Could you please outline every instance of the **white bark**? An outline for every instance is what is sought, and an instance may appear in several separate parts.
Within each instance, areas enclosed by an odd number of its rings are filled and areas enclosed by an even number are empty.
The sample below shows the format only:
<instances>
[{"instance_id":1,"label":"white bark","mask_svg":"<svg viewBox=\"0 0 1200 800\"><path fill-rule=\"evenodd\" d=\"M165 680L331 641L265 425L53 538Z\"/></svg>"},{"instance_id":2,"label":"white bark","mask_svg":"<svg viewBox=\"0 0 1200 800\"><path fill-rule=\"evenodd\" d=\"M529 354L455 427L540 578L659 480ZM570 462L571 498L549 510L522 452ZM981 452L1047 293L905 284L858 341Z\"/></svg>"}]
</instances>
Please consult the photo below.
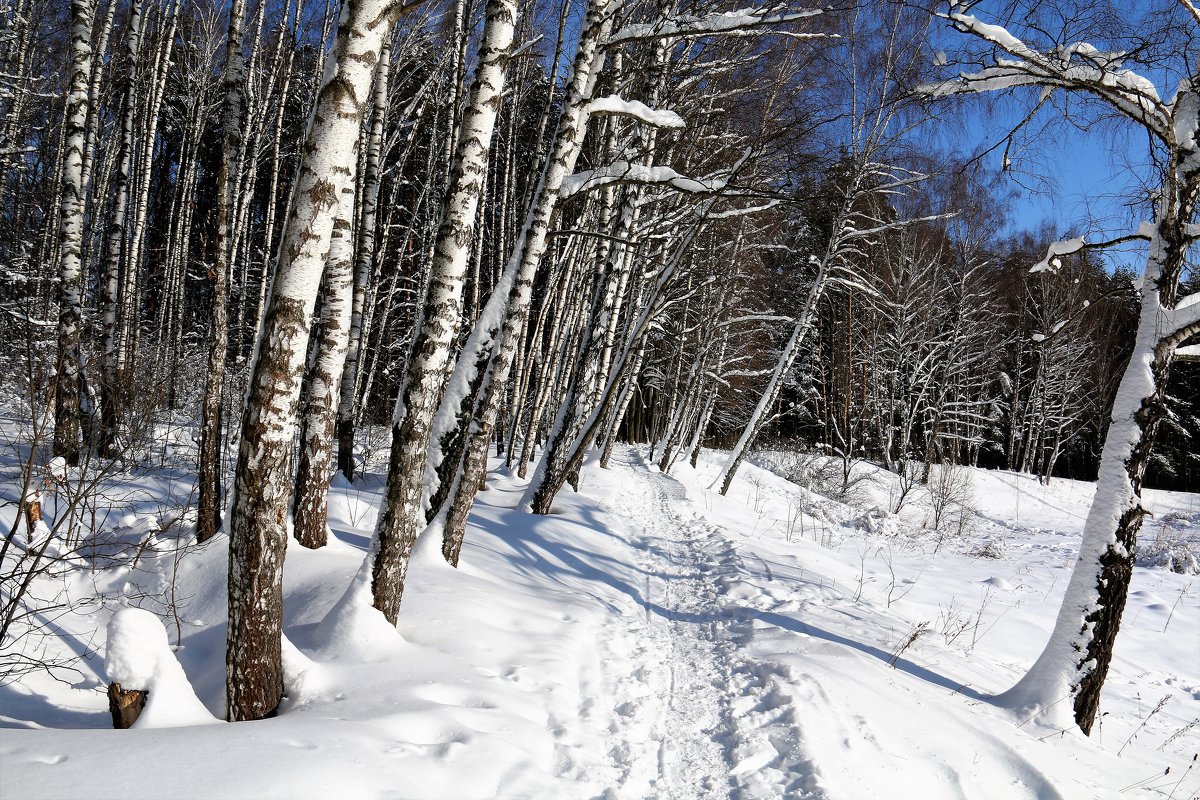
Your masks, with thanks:
<instances>
[{"instance_id":1,"label":"white bark","mask_svg":"<svg viewBox=\"0 0 1200 800\"><path fill-rule=\"evenodd\" d=\"M329 60L306 138L301 165L277 263L271 298L259 336L242 424L230 522L229 615L227 646L227 707L230 720L258 719L274 711L282 695L281 639L283 559L287 537L285 520L291 492L290 455L295 431L296 411L314 305L330 244L339 198L353 191L359 128L378 54L391 27L396 7L390 0L347 0L340 17L333 57Z\"/></svg>"},{"instance_id":2,"label":"white bark","mask_svg":"<svg viewBox=\"0 0 1200 800\"><path fill-rule=\"evenodd\" d=\"M92 65L91 33L94 9L93 0L71 0L71 78L66 102L59 227L59 269L58 372L56 383L56 406L53 454L66 458L71 465L78 463L80 451L80 403L81 267L84 214L83 166L86 124L89 104L88 89Z\"/></svg>"},{"instance_id":3,"label":"white bark","mask_svg":"<svg viewBox=\"0 0 1200 800\"><path fill-rule=\"evenodd\" d=\"M424 519L424 477L433 418L446 378L445 369L461 317L463 289L488 162L516 20L516 0L489 0L476 73L456 152L450 187L435 243L427 296L406 376L399 393L394 417L387 487L371 549L373 554L372 585L374 604L392 624L396 622L410 553Z\"/></svg>"}]
</instances>

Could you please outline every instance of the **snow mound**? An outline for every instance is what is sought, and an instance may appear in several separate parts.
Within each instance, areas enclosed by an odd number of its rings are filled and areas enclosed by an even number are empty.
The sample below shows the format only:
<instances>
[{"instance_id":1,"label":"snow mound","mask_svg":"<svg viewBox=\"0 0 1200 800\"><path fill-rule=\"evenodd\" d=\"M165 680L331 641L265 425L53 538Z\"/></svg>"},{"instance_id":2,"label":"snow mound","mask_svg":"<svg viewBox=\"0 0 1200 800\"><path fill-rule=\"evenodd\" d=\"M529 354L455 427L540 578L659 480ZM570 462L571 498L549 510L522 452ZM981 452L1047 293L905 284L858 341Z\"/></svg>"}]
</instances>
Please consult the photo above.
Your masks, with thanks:
<instances>
[{"instance_id":1,"label":"snow mound","mask_svg":"<svg viewBox=\"0 0 1200 800\"><path fill-rule=\"evenodd\" d=\"M198 699L185 674L170 647L166 631L158 617L142 608L124 608L115 613L108 623L105 669L111 683L119 683L126 690L143 690L147 692L145 708L134 724L135 728L160 728L210 724L219 722Z\"/></svg>"},{"instance_id":2,"label":"snow mound","mask_svg":"<svg viewBox=\"0 0 1200 800\"><path fill-rule=\"evenodd\" d=\"M385 661L398 656L405 642L398 632L372 604L370 567L372 559L368 556L345 592L320 623L313 636L313 645L318 658L332 660L337 659L356 662L370 662Z\"/></svg>"}]
</instances>

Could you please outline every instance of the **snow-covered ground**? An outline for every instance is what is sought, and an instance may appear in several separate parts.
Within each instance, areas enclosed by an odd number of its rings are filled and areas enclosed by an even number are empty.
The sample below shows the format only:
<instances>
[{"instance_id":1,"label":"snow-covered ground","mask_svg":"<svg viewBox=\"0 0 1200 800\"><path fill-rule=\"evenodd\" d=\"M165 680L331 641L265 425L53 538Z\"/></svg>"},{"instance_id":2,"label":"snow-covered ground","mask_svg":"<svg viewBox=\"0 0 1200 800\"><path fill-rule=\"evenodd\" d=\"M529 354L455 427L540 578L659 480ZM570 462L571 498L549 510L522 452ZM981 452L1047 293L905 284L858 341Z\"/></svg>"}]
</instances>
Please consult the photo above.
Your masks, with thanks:
<instances>
[{"instance_id":1,"label":"snow-covered ground","mask_svg":"<svg viewBox=\"0 0 1200 800\"><path fill-rule=\"evenodd\" d=\"M894 477L882 472L861 483L853 508L779 478L781 458L744 465L728 498L709 490L720 453L665 475L646 462L644 449L622 448L609 471L588 465L580 494L564 490L549 517L517 513L522 482L500 475L479 499L458 571L422 554L411 570L397 638L327 647L315 628L357 572L374 521L382 478L375 474L355 488L338 483L331 494L332 545L316 552L290 547L286 569L289 696L276 719L226 725L157 708L148 721L177 727L108 728L104 637L109 618L129 599L159 615L195 693L215 717L223 716L226 541L180 552L174 546L187 525L168 526L167 497L186 503L187 475L166 470L119 476L125 510L106 522L127 540L148 545L136 569L80 571L68 588L76 598L102 592L106 600L55 618L51 650L87 653L74 673L32 673L0 687L0 796L7 798L522 798L1062 798L1195 797L1200 784L1200 579L1158 566L1138 567L1094 737L1012 717L986 698L1010 686L1041 650L1066 584L1092 486L1058 479L1046 487L1021 474L966 471L973 491L941 535L921 527L930 515L927 491L918 488L896 517L870 508L895 506ZM1150 493L1144 541L1200 540L1200 495ZM161 649L134 654L161 668ZM7 531L16 509L4 505L0 518ZM109 667L137 670L124 655Z\"/></svg>"}]
</instances>

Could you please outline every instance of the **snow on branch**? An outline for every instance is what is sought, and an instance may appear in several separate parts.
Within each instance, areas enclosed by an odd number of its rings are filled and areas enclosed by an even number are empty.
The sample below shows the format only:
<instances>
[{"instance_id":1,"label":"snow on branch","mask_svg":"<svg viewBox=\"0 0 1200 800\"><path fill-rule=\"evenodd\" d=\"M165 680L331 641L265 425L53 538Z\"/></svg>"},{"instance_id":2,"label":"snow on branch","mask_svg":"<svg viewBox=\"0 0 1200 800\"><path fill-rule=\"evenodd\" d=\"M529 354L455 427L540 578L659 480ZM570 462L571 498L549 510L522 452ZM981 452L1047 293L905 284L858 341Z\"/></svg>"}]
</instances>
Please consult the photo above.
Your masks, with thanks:
<instances>
[{"instance_id":1,"label":"snow on branch","mask_svg":"<svg viewBox=\"0 0 1200 800\"><path fill-rule=\"evenodd\" d=\"M710 214L710 219L718 220L753 214L771 209L779 205L782 201L778 199L773 199L763 204L751 207L734 208L723 211Z\"/></svg>"},{"instance_id":2,"label":"snow on branch","mask_svg":"<svg viewBox=\"0 0 1200 800\"><path fill-rule=\"evenodd\" d=\"M638 101L627 101L616 95L593 99L587 108L590 114L606 114L629 117L654 127L680 129L686 127L686 123L675 111L667 110L653 109Z\"/></svg>"},{"instance_id":3,"label":"snow on branch","mask_svg":"<svg viewBox=\"0 0 1200 800\"><path fill-rule=\"evenodd\" d=\"M1137 233L1119 237L1102 242L1088 243L1083 236L1066 240L1056 241L1051 243L1044 258L1029 269L1029 274L1034 274L1042 272L1055 272L1061 265L1061 257L1067 255L1086 250L1097 249L1102 249L1129 241L1148 240L1150 237L1143 228Z\"/></svg>"},{"instance_id":4,"label":"snow on branch","mask_svg":"<svg viewBox=\"0 0 1200 800\"><path fill-rule=\"evenodd\" d=\"M1193 333L1192 329L1200 328L1200 292L1196 292L1179 299L1171 313L1171 330L1184 339Z\"/></svg>"},{"instance_id":5,"label":"snow on branch","mask_svg":"<svg viewBox=\"0 0 1200 800\"><path fill-rule=\"evenodd\" d=\"M630 41L664 38L681 38L723 34L742 34L753 33L763 27L815 17L823 13L822 9L809 9L791 12L782 12L752 7L734 11L701 15L684 15L660 19L651 23L629 24L609 37L609 45ZM818 38L824 34L799 34L811 38Z\"/></svg>"},{"instance_id":6,"label":"snow on branch","mask_svg":"<svg viewBox=\"0 0 1200 800\"><path fill-rule=\"evenodd\" d=\"M959 12L966 6L952 2L949 12L938 15L951 22L956 29L989 43L1013 58L997 57L995 66L919 87L919 91L930 96L988 92L1027 86L1089 92L1103 100L1122 114L1142 124L1162 140L1169 141L1172 136L1170 111L1163 103L1154 84L1145 77L1122 67L1125 54L1104 52L1085 42L1074 43L1043 53L1031 47L1001 26L986 23L971 15Z\"/></svg>"},{"instance_id":7,"label":"snow on branch","mask_svg":"<svg viewBox=\"0 0 1200 800\"><path fill-rule=\"evenodd\" d=\"M769 314L749 314L728 319L721 322L717 323L717 327L725 327L746 322L785 322L790 324L795 322L794 317Z\"/></svg>"},{"instance_id":8,"label":"snow on branch","mask_svg":"<svg viewBox=\"0 0 1200 800\"><path fill-rule=\"evenodd\" d=\"M619 160L610 165L580 172L565 179L560 190L560 197L567 198L584 191L611 184L643 183L664 185L677 190L689 193L706 193L719 192L727 186L727 180L722 178L696 179L682 175L670 167L638 165Z\"/></svg>"},{"instance_id":9,"label":"snow on branch","mask_svg":"<svg viewBox=\"0 0 1200 800\"><path fill-rule=\"evenodd\" d=\"M865 229L856 229L850 224L846 224L840 238L844 242L871 236L884 232L923 222L927 222L956 217L956 212L951 212L892 221Z\"/></svg>"}]
</instances>

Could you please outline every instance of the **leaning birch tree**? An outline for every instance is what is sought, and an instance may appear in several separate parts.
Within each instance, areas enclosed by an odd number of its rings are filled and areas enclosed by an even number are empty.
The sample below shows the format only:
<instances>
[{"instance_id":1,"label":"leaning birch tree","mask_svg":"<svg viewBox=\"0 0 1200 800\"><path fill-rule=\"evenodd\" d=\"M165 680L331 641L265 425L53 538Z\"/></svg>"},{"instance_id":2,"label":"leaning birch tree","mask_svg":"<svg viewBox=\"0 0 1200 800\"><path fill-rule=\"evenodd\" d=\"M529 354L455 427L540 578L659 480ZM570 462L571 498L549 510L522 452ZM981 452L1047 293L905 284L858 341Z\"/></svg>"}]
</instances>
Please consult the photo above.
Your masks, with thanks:
<instances>
[{"instance_id":1,"label":"leaning birch tree","mask_svg":"<svg viewBox=\"0 0 1200 800\"><path fill-rule=\"evenodd\" d=\"M392 624L396 623L409 555L424 521L424 478L433 417L442 394L451 346L461 323L463 290L488 163L488 158L505 82L505 72L512 46L517 12L515 0L489 0L478 64L455 153L450 186L435 243L427 293L406 374L394 412L387 485L372 547L372 602Z\"/></svg>"},{"instance_id":2,"label":"leaning birch tree","mask_svg":"<svg viewBox=\"0 0 1200 800\"><path fill-rule=\"evenodd\" d=\"M865 244L885 233L930 218L896 219L886 212L887 199L923 181L926 176L887 161L897 141L921 121L906 120L902 112L910 98L905 82L919 56L920 37L907 36L912 19L902 10L881 19L880 31L870 30L866 12L859 9L848 16L845 57L846 81L850 93L847 111L850 123L850 139L844 173L836 189L834 219L822 252L799 253L816 267L803 303L792 314L794 322L791 334L780 352L754 410L711 486L726 495L739 467L767 422L786 378L807 339L827 288L834 281L856 283L855 260L863 257ZM872 43L876 38L884 43L876 50ZM864 70L863 63L878 62ZM863 77L872 75L873 84Z\"/></svg>"},{"instance_id":3,"label":"leaning birch tree","mask_svg":"<svg viewBox=\"0 0 1200 800\"><path fill-rule=\"evenodd\" d=\"M449 469L442 469L445 497L443 529L443 554L456 565L469 510L486 471L487 451L519 340L528 319L534 278L547 248L550 225L564 181L572 174L588 127L591 99L606 56L603 47L609 36L620 0L590 0L579 36L554 139L506 266L461 352L435 417L430 452L430 473L436 471L444 458L451 457ZM448 441L458 438L461 449L452 458L447 450Z\"/></svg>"},{"instance_id":4,"label":"leaning birch tree","mask_svg":"<svg viewBox=\"0 0 1200 800\"><path fill-rule=\"evenodd\" d=\"M1100 692L1108 671L1132 573L1139 530L1146 512L1140 493L1158 423L1168 414L1167 379L1177 348L1200 332L1200 294L1180 295L1180 281L1191 249L1200 237L1197 221L1200 191L1200 62L1194 48L1181 47L1175 55L1187 65L1175 92L1165 101L1152 81L1126 67L1129 53L1104 51L1084 41L1039 49L1003 28L969 15L965 6L953 4L943 16L959 31L980 40L995 53L995 64L924 88L933 96L968 94L1027 87L1040 91L1042 101L1059 91L1097 103L1132 125L1151 143L1158 185L1153 197L1153 217L1124 239L1143 240L1147 253L1139 288L1140 311L1132 355L1119 385L1101 456L1095 496L1084 526L1080 552L1050 639L1029 672L997 701L1023 714L1045 713L1047 724L1061 726L1068 705L1080 729L1089 734L1097 717ZM1034 270L1055 269L1061 256L1099 245L1079 238L1054 244ZM1187 0L1180 0L1171 24L1195 37L1200 30L1200 12Z\"/></svg>"}]
</instances>

